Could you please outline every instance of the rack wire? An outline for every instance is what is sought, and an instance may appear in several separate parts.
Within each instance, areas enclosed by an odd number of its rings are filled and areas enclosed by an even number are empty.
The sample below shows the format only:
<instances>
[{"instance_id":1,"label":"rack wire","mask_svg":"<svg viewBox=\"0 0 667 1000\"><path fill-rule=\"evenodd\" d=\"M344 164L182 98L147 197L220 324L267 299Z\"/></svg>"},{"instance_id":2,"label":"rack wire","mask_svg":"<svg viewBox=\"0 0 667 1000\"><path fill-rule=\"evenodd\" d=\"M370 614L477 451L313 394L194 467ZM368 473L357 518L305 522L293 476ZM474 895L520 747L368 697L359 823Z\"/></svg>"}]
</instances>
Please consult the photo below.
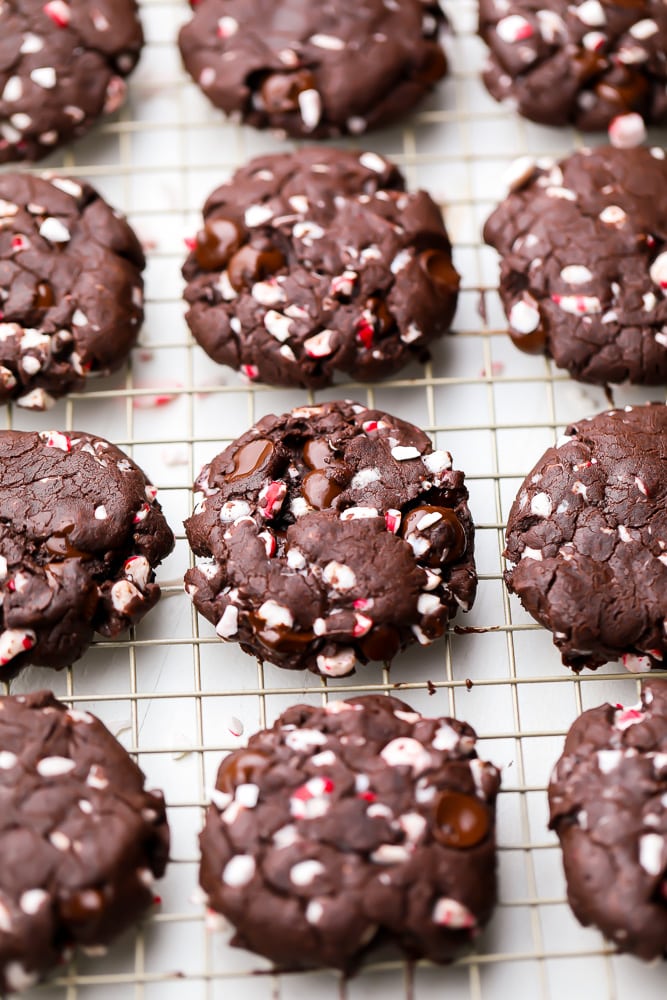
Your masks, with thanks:
<instances>
[{"instance_id":1,"label":"rack wire","mask_svg":"<svg viewBox=\"0 0 667 1000\"><path fill-rule=\"evenodd\" d=\"M32 668L10 685L13 693L49 686L66 701L94 710L137 758L151 785L165 788L173 837L172 859L155 912L103 957L79 956L50 983L29 993L38 1000L214 1000L234 994L242 1000L358 1000L378 994L385 1000L503 1000L512 993L533 1000L627 1000L664 998L664 972L615 955L597 932L579 927L567 907L558 844L546 828L546 783L568 727L579 712L607 700L636 702L638 682L616 665L576 678L563 668L549 638L505 591L502 581L503 528L512 499L524 475L567 422L606 408L603 391L578 385L544 359L523 356L509 343L496 290L497 266L494 254L480 243L481 224L502 193L499 177L516 155L565 155L585 140L571 130L551 130L526 122L491 100L478 80L484 48L475 36L476 4L470 0L441 0L452 25L450 76L404 126L352 142L391 156L403 168L411 187L425 187L442 203L463 282L454 335L436 346L432 362L372 388L346 382L316 398L353 397L422 425L467 473L476 528L480 590L474 609L451 627L445 642L405 653L388 672L370 664L352 677L331 681L258 665L234 646L220 643L207 623L198 619L179 583L190 559L181 523L192 507L191 484L201 465L260 416L313 400L312 394L244 384L236 374L213 365L193 343L183 320L179 272L185 236L194 232L205 195L252 154L289 147L278 138L222 122L182 71L174 38L190 11L182 0L142 0L141 9L148 44L130 86L130 105L83 142L43 164L89 178L113 204L126 211L148 250L147 320L128 369L40 415L8 409L7 425L24 429L75 428L103 434L128 450L153 479L177 539L176 550L160 570L164 600L129 636L95 644L81 661L60 674ZM447 968L408 964L387 951L350 982L331 972L287 974L228 944L229 934L207 915L197 895L197 832L220 759L290 704L375 691L398 694L429 715L452 713L476 726L482 755L504 768L498 815L500 901L495 917L472 953ZM614 393L619 404L661 397L661 393L621 388Z\"/></svg>"}]
</instances>

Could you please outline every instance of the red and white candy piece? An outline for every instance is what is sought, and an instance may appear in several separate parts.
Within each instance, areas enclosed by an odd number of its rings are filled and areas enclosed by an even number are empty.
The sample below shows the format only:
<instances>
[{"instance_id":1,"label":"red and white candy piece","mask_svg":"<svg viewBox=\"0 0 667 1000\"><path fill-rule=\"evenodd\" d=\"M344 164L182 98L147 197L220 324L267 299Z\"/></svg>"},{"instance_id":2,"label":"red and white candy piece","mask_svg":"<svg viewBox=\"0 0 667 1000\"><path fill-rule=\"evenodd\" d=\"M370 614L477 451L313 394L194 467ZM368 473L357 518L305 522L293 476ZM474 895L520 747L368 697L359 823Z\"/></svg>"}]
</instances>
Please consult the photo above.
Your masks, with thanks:
<instances>
[{"instance_id":1,"label":"red and white candy piece","mask_svg":"<svg viewBox=\"0 0 667 1000\"><path fill-rule=\"evenodd\" d=\"M334 338L334 331L329 329L325 329L304 341L304 348L308 356L314 358L330 356L333 351L333 347L332 342Z\"/></svg>"},{"instance_id":2,"label":"red and white candy piece","mask_svg":"<svg viewBox=\"0 0 667 1000\"><path fill-rule=\"evenodd\" d=\"M496 30L499 37L502 41L512 44L532 37L535 33L533 27L527 19L520 15L509 15L498 22L496 26Z\"/></svg>"},{"instance_id":3,"label":"red and white candy piece","mask_svg":"<svg viewBox=\"0 0 667 1000\"><path fill-rule=\"evenodd\" d=\"M259 495L258 502L260 513L268 520L274 518L280 511L287 493L287 485L283 480L273 481L263 488Z\"/></svg>"},{"instance_id":4,"label":"red and white candy piece","mask_svg":"<svg viewBox=\"0 0 667 1000\"><path fill-rule=\"evenodd\" d=\"M329 808L328 798L333 792L335 787L333 781L327 777L314 777L295 789L290 796L290 814L297 819L313 819L325 815Z\"/></svg>"},{"instance_id":5,"label":"red and white candy piece","mask_svg":"<svg viewBox=\"0 0 667 1000\"><path fill-rule=\"evenodd\" d=\"M400 737L389 742L380 753L381 758L391 767L409 766L414 774L419 774L432 765L431 753L418 741L408 737Z\"/></svg>"},{"instance_id":6,"label":"red and white candy piece","mask_svg":"<svg viewBox=\"0 0 667 1000\"><path fill-rule=\"evenodd\" d=\"M59 449L66 453L71 451L71 439L66 435L57 431L50 431L48 432L41 432L40 436L46 447L51 447Z\"/></svg>"},{"instance_id":7,"label":"red and white candy piece","mask_svg":"<svg viewBox=\"0 0 667 1000\"><path fill-rule=\"evenodd\" d=\"M400 528L402 516L400 511L395 509L389 509L385 514L385 523L388 531L393 534L397 534Z\"/></svg>"},{"instance_id":8,"label":"red and white candy piece","mask_svg":"<svg viewBox=\"0 0 667 1000\"><path fill-rule=\"evenodd\" d=\"M145 520L148 515L150 508L148 503L144 503L135 514L133 518L133 523L137 524Z\"/></svg>"},{"instance_id":9,"label":"red and white candy piece","mask_svg":"<svg viewBox=\"0 0 667 1000\"><path fill-rule=\"evenodd\" d=\"M124 575L142 590L145 589L151 574L151 567L145 556L133 555L126 560L123 569Z\"/></svg>"},{"instance_id":10,"label":"red and white candy piece","mask_svg":"<svg viewBox=\"0 0 667 1000\"><path fill-rule=\"evenodd\" d=\"M616 116L611 122L608 129L609 140L612 146L623 149L640 146L646 138L647 132L643 118L636 111L627 114Z\"/></svg>"},{"instance_id":11,"label":"red and white candy piece","mask_svg":"<svg viewBox=\"0 0 667 1000\"><path fill-rule=\"evenodd\" d=\"M644 714L641 704L640 705L627 708L618 704L614 717L614 727L622 731L642 721Z\"/></svg>"},{"instance_id":12,"label":"red and white candy piece","mask_svg":"<svg viewBox=\"0 0 667 1000\"><path fill-rule=\"evenodd\" d=\"M578 315L584 315L595 314L601 312L601 305L600 300L597 296L552 294L551 299L561 310L569 314Z\"/></svg>"},{"instance_id":13,"label":"red and white candy piece","mask_svg":"<svg viewBox=\"0 0 667 1000\"><path fill-rule=\"evenodd\" d=\"M462 904L455 899L442 897L435 904L432 914L433 922L439 925L455 929L471 929L475 927L477 922L472 913Z\"/></svg>"},{"instance_id":14,"label":"red and white candy piece","mask_svg":"<svg viewBox=\"0 0 667 1000\"><path fill-rule=\"evenodd\" d=\"M21 653L28 651L33 648L36 642L36 634L30 630L8 629L0 633L0 665L5 665Z\"/></svg>"},{"instance_id":15,"label":"red and white candy piece","mask_svg":"<svg viewBox=\"0 0 667 1000\"><path fill-rule=\"evenodd\" d=\"M660 287L664 294L667 295L667 251L662 253L656 258L651 266L649 274L653 283Z\"/></svg>"},{"instance_id":16,"label":"red and white candy piece","mask_svg":"<svg viewBox=\"0 0 667 1000\"><path fill-rule=\"evenodd\" d=\"M69 24L71 14L69 4L61 0L50 0L43 6L43 11L58 27L63 28Z\"/></svg>"},{"instance_id":17,"label":"red and white candy piece","mask_svg":"<svg viewBox=\"0 0 667 1000\"><path fill-rule=\"evenodd\" d=\"M357 340L361 342L364 347L369 351L372 346L374 337L375 329L373 314L369 310L365 310L357 321L355 329Z\"/></svg>"}]
</instances>

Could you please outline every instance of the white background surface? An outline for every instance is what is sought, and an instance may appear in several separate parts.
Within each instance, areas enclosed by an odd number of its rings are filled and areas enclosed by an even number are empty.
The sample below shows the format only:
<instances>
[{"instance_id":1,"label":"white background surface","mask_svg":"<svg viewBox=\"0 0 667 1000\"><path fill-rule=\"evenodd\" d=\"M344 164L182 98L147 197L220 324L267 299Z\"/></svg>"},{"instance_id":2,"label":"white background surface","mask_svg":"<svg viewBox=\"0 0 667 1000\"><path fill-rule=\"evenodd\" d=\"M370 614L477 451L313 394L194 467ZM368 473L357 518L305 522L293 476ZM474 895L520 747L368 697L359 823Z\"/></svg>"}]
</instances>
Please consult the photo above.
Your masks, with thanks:
<instances>
[{"instance_id":1,"label":"white background surface","mask_svg":"<svg viewBox=\"0 0 667 1000\"><path fill-rule=\"evenodd\" d=\"M160 488L160 499L178 538L176 550L159 571L165 597L131 637L95 645L71 670L61 673L29 668L11 688L14 693L50 685L57 694L97 713L139 759L150 783L165 788L173 837L173 861L160 888L163 903L137 933L130 933L103 959L78 958L56 981L29 994L47 1000L359 1000L366 997L463 1000L607 1000L664 1000L665 969L614 956L596 932L580 928L567 908L559 851L546 826L546 784L566 731L578 712L606 700L636 702L637 682L617 665L577 679L563 668L547 633L535 626L501 584L502 528L519 482L567 422L606 408L602 391L577 385L541 358L523 356L508 341L496 293L497 265L494 252L480 245L480 227L502 191L501 173L520 153L565 155L584 140L569 130L550 130L521 120L489 99L477 77L485 51L474 33L475 4L467 0L443 2L457 34L448 41L452 74L402 127L373 134L354 146L388 154L403 167L411 187L424 186L443 205L464 285L453 336L436 346L432 364L370 389L348 383L317 397L349 396L384 408L427 429L466 472L477 529L479 595L473 611L456 622L489 630L405 653L386 675L375 664L327 686L335 694L392 690L428 714L455 713L478 729L480 754L504 768L498 823L501 904L474 954L447 968L407 967L393 954L384 955L348 984L332 973L274 975L263 960L227 946L225 933L207 930L202 904L193 901L203 807L221 757L290 704L323 699L322 680L258 665L233 645L219 643L207 622L197 621L179 583L189 560L181 522L191 509L190 484L201 465L264 413L282 411L312 398L306 392L249 387L234 372L216 367L189 339L181 305L183 237L194 234L206 195L250 155L289 147L274 137L223 123L182 71L174 36L190 13L185 1L144 0L141 6L148 44L130 84L130 102L120 115L74 148L45 162L91 180L112 203L126 211L148 250L146 323L129 369L41 415L8 410L7 424L22 428L74 428L102 434L128 450ZM663 398L661 391L618 390L617 402ZM171 403L153 407L155 392L173 394ZM235 736L235 719L243 722L245 737ZM480 316L480 294L485 299L487 323ZM665 144L664 130L651 138Z\"/></svg>"}]
</instances>

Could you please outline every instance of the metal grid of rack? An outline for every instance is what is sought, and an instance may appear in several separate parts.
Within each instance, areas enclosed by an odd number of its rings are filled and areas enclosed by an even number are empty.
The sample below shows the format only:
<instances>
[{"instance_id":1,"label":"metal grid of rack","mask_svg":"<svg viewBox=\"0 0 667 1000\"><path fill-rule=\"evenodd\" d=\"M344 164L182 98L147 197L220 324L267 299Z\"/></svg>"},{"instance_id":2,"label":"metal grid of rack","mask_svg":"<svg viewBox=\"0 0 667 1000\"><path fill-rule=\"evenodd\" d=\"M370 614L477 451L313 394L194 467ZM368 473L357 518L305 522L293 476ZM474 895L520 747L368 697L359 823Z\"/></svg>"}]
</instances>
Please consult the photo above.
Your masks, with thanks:
<instances>
[{"instance_id":1,"label":"metal grid of rack","mask_svg":"<svg viewBox=\"0 0 667 1000\"><path fill-rule=\"evenodd\" d=\"M476 525L480 592L472 612L455 623L477 632L450 630L445 642L405 653L388 673L371 664L350 678L330 681L257 665L233 645L223 645L193 611L180 582L190 559L181 523L192 507L191 484L202 463L262 415L312 400L310 393L247 385L236 374L213 365L188 337L180 299L183 238L194 232L203 198L242 161L260 152L288 148L280 139L222 122L182 72L174 38L190 11L182 0L142 0L147 47L131 83L129 106L79 145L43 164L89 178L111 202L126 211L148 250L146 325L129 367L89 392L73 395L45 415L8 410L7 425L25 429L76 428L102 434L128 450L153 479L178 540L175 551L160 570L164 600L128 637L95 644L79 664L59 674L31 668L10 686L13 692L49 686L63 699L96 712L136 757L152 784L166 790L173 839L172 859L155 913L102 958L80 956L54 980L29 994L47 1000L217 1000L233 992L242 1000L358 1000L376 994L388 999L504 1000L511 991L533 1000L663 998L663 972L615 955L596 932L580 928L567 908L558 845L546 828L546 783L568 727L579 712L605 700L634 702L637 681L616 666L576 678L563 668L548 636L508 597L502 582L503 525L521 478L567 422L605 408L603 391L578 385L541 358L523 356L509 344L496 291L496 256L480 243L481 224L502 192L501 173L517 155L564 155L585 140L574 132L534 126L491 101L478 79L484 48L475 35L476 4L469 0L442 0L452 26L450 76L401 129L386 130L356 143L390 156L403 168L411 187L426 187L443 205L463 286L454 334L435 347L431 364L372 387L343 383L317 398L354 397L422 425L466 472ZM219 759L290 704L373 691L394 692L428 714L454 713L478 729L481 754L504 768L498 820L501 899L496 915L473 952L448 968L404 964L394 953L381 954L356 978L348 982L331 972L287 974L228 944L228 933L206 914L196 894L197 834ZM662 396L624 388L614 394L621 404Z\"/></svg>"}]
</instances>

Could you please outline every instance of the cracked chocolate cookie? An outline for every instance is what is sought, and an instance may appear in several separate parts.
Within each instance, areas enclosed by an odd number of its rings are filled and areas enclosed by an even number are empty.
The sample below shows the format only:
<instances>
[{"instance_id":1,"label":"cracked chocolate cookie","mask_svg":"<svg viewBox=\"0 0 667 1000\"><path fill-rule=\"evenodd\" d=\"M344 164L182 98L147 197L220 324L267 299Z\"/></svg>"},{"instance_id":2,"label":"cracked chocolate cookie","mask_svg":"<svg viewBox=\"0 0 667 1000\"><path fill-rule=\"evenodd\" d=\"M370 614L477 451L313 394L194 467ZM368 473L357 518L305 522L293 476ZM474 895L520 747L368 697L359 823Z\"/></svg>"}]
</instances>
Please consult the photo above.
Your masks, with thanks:
<instances>
[{"instance_id":1,"label":"cracked chocolate cookie","mask_svg":"<svg viewBox=\"0 0 667 1000\"><path fill-rule=\"evenodd\" d=\"M462 472L452 470L451 454L433 449L428 436L414 426L382 412L348 402L332 402L296 409L281 416L266 416L203 468L194 488L205 495L185 525L191 548L203 560L186 574L186 588L199 612L215 625L220 638L239 642L245 651L283 667L310 670L330 677L352 673L357 662L388 661L413 641L426 644L441 636L459 607L469 610L475 595L474 531Z\"/></svg>"},{"instance_id":2,"label":"cracked chocolate cookie","mask_svg":"<svg viewBox=\"0 0 667 1000\"><path fill-rule=\"evenodd\" d=\"M210 101L224 112L257 128L277 128L296 138L324 138L348 133L359 134L402 118L447 72L447 61L438 39L445 18L436 0L403 0L399 3L370 0L339 0L335 5L321 0L202 0L196 6L192 20L180 30L179 43L185 67Z\"/></svg>"},{"instance_id":3,"label":"cracked chocolate cookie","mask_svg":"<svg viewBox=\"0 0 667 1000\"><path fill-rule=\"evenodd\" d=\"M509 322L509 333L517 347L530 353L545 353L578 380L598 384L629 382L648 385L667 383L667 164L663 149L602 147L578 152L558 164L519 160L513 170L513 191L485 223L484 239L501 253L500 294Z\"/></svg>"},{"instance_id":4,"label":"cracked chocolate cookie","mask_svg":"<svg viewBox=\"0 0 667 1000\"><path fill-rule=\"evenodd\" d=\"M41 177L18 173L4 173L0 175L0 402L15 400L18 406L41 410L50 407L56 398L84 386L87 379L110 372L122 366L137 338L143 316L143 250L126 220L111 208L89 184L60 176Z\"/></svg>"},{"instance_id":5,"label":"cracked chocolate cookie","mask_svg":"<svg viewBox=\"0 0 667 1000\"><path fill-rule=\"evenodd\" d=\"M144 41L135 0L98 0L94 5L82 0L13 0L0 6L0 163L22 160L34 161L52 152L55 147L83 135L100 116L117 110L125 100L126 78L135 66Z\"/></svg>"},{"instance_id":6,"label":"cracked chocolate cookie","mask_svg":"<svg viewBox=\"0 0 667 1000\"><path fill-rule=\"evenodd\" d=\"M173 547L173 537L156 500L157 491L141 471L122 451L103 439L82 433L3 431L0 436L0 680L7 680L29 663L61 669L83 654L95 632L112 637L140 620L159 598L154 569Z\"/></svg>"},{"instance_id":7,"label":"cracked chocolate cookie","mask_svg":"<svg viewBox=\"0 0 667 1000\"><path fill-rule=\"evenodd\" d=\"M577 671L623 657L624 666L635 673L661 666L667 650L667 406L657 403L608 411L568 427L564 437L543 456L525 480L512 507L508 520L505 555L511 565L504 577L510 591L517 594L526 610L552 633L564 663Z\"/></svg>"},{"instance_id":8,"label":"cracked chocolate cookie","mask_svg":"<svg viewBox=\"0 0 667 1000\"><path fill-rule=\"evenodd\" d=\"M251 737L248 747L234 752L222 761L201 839L200 881L212 907L229 919L237 931L233 943L254 950L284 967L331 966L351 970L369 949L386 940L396 944L411 957L425 957L438 962L447 961L470 942L489 919L496 901L495 802L500 783L499 770L476 757L476 735L469 725L449 718L424 718L396 698L376 695L328 703L325 707L293 706L280 716L273 727Z\"/></svg>"},{"instance_id":9,"label":"cracked chocolate cookie","mask_svg":"<svg viewBox=\"0 0 667 1000\"><path fill-rule=\"evenodd\" d=\"M3 860L0 876L0 992L18 992L31 986L66 959L73 945L99 952L153 903L153 879L163 876L168 859L169 835L162 792L144 790L144 774L99 720L87 712L68 709L46 690L24 696L0 698L0 850Z\"/></svg>"},{"instance_id":10,"label":"cracked chocolate cookie","mask_svg":"<svg viewBox=\"0 0 667 1000\"><path fill-rule=\"evenodd\" d=\"M667 682L654 680L643 683L640 704L631 708L607 704L586 712L575 721L567 736L563 754L555 768L549 785L550 827L556 831L562 847L569 902L578 920L585 926L594 925L623 952L630 952L647 961L664 957L667 952Z\"/></svg>"},{"instance_id":11,"label":"cracked chocolate cookie","mask_svg":"<svg viewBox=\"0 0 667 1000\"><path fill-rule=\"evenodd\" d=\"M262 156L250 162L210 196L204 208L204 228L198 232L182 272L186 279L187 321L195 338L213 360L242 371L248 378L276 385L319 387L330 385L337 371L363 381L373 381L393 373L412 360L428 361L428 343L448 331L456 306L460 278L452 264L451 247L438 205L425 192L405 193L403 176L389 161L374 153L350 153L332 149L309 148L292 153Z\"/></svg>"},{"instance_id":12,"label":"cracked chocolate cookie","mask_svg":"<svg viewBox=\"0 0 667 1000\"><path fill-rule=\"evenodd\" d=\"M667 122L667 8L662 0L544 0L480 0L479 32L491 50L482 78L495 100L512 103L526 118L549 125L574 125L583 130L603 130L618 115L636 111L651 123Z\"/></svg>"}]
</instances>

